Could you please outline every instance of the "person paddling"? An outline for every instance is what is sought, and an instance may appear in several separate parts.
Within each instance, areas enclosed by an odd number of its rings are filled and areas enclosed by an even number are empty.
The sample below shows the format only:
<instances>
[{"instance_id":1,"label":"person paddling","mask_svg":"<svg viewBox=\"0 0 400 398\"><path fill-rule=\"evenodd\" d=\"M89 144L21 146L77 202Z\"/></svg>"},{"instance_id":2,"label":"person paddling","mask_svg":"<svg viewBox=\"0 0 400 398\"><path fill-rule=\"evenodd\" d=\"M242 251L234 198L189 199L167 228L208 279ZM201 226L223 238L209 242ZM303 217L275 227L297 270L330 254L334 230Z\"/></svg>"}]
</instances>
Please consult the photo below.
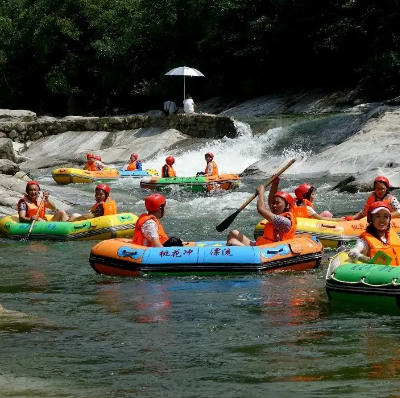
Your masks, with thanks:
<instances>
[{"instance_id":1,"label":"person paddling","mask_svg":"<svg viewBox=\"0 0 400 398\"><path fill-rule=\"evenodd\" d=\"M102 161L102 159L100 155L96 155L95 157L94 155L96 169L97 171L101 171L105 169L106 167L106 166Z\"/></svg>"},{"instance_id":2,"label":"person paddling","mask_svg":"<svg viewBox=\"0 0 400 398\"><path fill-rule=\"evenodd\" d=\"M139 245L150 247L160 247L183 246L183 243L180 238L173 237L169 238L165 232L161 223L159 220L164 217L165 214L166 200L164 196L160 194L153 194L145 198L145 205L147 212L140 215L136 223L132 239L132 243Z\"/></svg>"},{"instance_id":3,"label":"person paddling","mask_svg":"<svg viewBox=\"0 0 400 398\"><path fill-rule=\"evenodd\" d=\"M378 253L378 251L382 252L391 258L390 265L400 265L400 239L395 231L390 225L392 215L390 206L386 203L382 201L376 201L368 207L367 217L368 225L365 231L360 236L355 245L349 252L349 257L353 260L359 260L365 262L370 262L374 256Z\"/></svg>"},{"instance_id":4,"label":"person paddling","mask_svg":"<svg viewBox=\"0 0 400 398\"><path fill-rule=\"evenodd\" d=\"M91 208L89 213L83 215L75 214L70 217L69 221L78 221L90 219L107 215L112 215L117 214L117 206L115 201L111 200L110 195L110 187L105 184L98 184L95 189L95 198L96 202Z\"/></svg>"},{"instance_id":5,"label":"person paddling","mask_svg":"<svg viewBox=\"0 0 400 398\"><path fill-rule=\"evenodd\" d=\"M55 214L52 216L51 221L67 221L69 217L64 210L58 210L53 202L49 198L49 192L44 190L42 199L39 197L40 189L39 183L33 180L27 183L26 188L26 195L18 202L17 206L20 223L31 223L34 221L46 221L46 209L56 210Z\"/></svg>"},{"instance_id":6,"label":"person paddling","mask_svg":"<svg viewBox=\"0 0 400 398\"><path fill-rule=\"evenodd\" d=\"M266 208L264 199L265 191L264 185L260 185L257 189L258 194L257 199L257 212L268 221L264 228L263 236L258 238L255 242L251 240L246 236L237 230L230 231L227 238L227 245L238 246L257 246L274 242L290 239L294 237L296 230L297 222L296 217L292 212L294 201L293 197L289 193L282 191L277 192L278 180L274 179L268 198L270 210Z\"/></svg>"},{"instance_id":7,"label":"person paddling","mask_svg":"<svg viewBox=\"0 0 400 398\"><path fill-rule=\"evenodd\" d=\"M400 218L400 204L396 197L390 194L389 193L390 184L388 178L381 176L377 176L374 181L374 190L369 196L363 209L359 211L356 215L352 216L351 215L345 216L345 220L349 221L354 220L358 220L364 217L368 214L368 208L374 203L378 201L382 201L388 205L390 209L392 218Z\"/></svg>"}]
</instances>

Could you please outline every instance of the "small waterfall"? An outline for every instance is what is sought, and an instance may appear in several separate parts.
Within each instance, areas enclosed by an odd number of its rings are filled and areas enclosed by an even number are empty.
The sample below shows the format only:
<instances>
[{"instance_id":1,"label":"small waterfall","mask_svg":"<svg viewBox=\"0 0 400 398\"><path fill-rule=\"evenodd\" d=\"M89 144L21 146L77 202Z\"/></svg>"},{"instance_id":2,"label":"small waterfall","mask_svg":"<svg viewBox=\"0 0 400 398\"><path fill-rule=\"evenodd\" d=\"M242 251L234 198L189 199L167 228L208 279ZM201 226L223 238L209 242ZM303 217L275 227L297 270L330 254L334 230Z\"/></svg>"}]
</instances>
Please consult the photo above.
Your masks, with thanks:
<instances>
[{"instance_id":1,"label":"small waterfall","mask_svg":"<svg viewBox=\"0 0 400 398\"><path fill-rule=\"evenodd\" d=\"M242 122L235 119L234 120L234 124L236 131L238 137L252 137L253 135L252 129L251 128L249 124L247 123Z\"/></svg>"}]
</instances>

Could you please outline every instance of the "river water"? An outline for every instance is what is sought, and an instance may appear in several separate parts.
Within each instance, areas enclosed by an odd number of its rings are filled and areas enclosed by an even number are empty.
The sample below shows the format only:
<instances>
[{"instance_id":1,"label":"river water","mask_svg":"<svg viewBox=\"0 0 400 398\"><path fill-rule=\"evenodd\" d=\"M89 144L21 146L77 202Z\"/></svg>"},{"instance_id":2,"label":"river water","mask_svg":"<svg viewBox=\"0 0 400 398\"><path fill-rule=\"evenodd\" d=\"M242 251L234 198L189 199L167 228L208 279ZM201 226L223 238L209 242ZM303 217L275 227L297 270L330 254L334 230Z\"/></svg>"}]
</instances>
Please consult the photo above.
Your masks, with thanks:
<instances>
[{"instance_id":1,"label":"river water","mask_svg":"<svg viewBox=\"0 0 400 398\"><path fill-rule=\"evenodd\" d=\"M96 275L87 260L94 242L28 242L2 240L0 302L4 308L0 313L0 397L221 397L309 396L384 397L397 395L399 388L400 318L396 316L352 307L334 306L326 298L324 279L328 260L335 252L327 249L321 268L308 272L224 277L186 277L118 278ZM177 191L168 194L164 226L169 235L181 236L185 240L223 239L227 233L218 233L214 228L249 198L260 181L245 177L238 191L199 195ZM240 172L250 164L268 154L266 138L241 137L235 140L208 141L202 148L214 151L221 171ZM318 211L329 209L336 215L353 214L361 208L367 194L348 194L330 190L337 181L333 178L310 181L318 188L316 207ZM46 171L36 177L48 186L53 194L75 203L74 211L87 211L94 201L92 184L57 186ZM112 194L121 211L129 211L139 215L143 210L143 200L148 193L140 189L138 181L122 180L111 184ZM176 149L177 164L185 165L187 176L204 168L203 150L185 148ZM254 202L237 216L232 226L251 236L258 220ZM301 180L282 178L281 187L292 192ZM164 153L144 165L158 169Z\"/></svg>"}]
</instances>

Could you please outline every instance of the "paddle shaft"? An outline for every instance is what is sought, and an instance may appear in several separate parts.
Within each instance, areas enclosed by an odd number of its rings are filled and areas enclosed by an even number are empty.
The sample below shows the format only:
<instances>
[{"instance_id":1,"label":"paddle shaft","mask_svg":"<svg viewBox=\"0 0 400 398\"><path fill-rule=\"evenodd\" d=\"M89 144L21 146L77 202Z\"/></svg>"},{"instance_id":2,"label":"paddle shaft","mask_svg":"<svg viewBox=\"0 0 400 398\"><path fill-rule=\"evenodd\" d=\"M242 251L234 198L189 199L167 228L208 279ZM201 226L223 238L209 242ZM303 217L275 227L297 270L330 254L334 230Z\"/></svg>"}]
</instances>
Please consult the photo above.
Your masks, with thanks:
<instances>
[{"instance_id":1,"label":"paddle shaft","mask_svg":"<svg viewBox=\"0 0 400 398\"><path fill-rule=\"evenodd\" d=\"M26 239L28 240L32 230L35 222L36 222L36 219L34 219L33 221L32 219L31 225L28 231ZM35 215L35 217L37 217L44 203L44 196L43 196L40 203L38 207L38 209Z\"/></svg>"},{"instance_id":2,"label":"paddle shaft","mask_svg":"<svg viewBox=\"0 0 400 398\"><path fill-rule=\"evenodd\" d=\"M244 203L232 214L222 222L216 227L217 231L220 232L224 230L229 227L229 226L234 220L239 213L250 203L258 196L258 192L254 194ZM273 181L285 171L295 162L295 159L292 159L292 160L282 168L275 174L264 184L264 188L265 188L270 185Z\"/></svg>"}]
</instances>

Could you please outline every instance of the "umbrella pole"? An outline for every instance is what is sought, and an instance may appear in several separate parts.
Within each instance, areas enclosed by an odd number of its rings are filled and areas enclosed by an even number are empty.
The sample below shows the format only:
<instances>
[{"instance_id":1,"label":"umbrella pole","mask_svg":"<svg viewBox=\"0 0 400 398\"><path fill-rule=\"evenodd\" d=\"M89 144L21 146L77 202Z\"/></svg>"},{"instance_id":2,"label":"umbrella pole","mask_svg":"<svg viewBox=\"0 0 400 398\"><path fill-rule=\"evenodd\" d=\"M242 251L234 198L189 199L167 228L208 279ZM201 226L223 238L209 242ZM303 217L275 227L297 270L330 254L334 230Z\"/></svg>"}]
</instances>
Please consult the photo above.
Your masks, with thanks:
<instances>
[{"instance_id":1,"label":"umbrella pole","mask_svg":"<svg viewBox=\"0 0 400 398\"><path fill-rule=\"evenodd\" d=\"M185 100L185 74L184 76L184 85L183 96L183 100Z\"/></svg>"}]
</instances>

